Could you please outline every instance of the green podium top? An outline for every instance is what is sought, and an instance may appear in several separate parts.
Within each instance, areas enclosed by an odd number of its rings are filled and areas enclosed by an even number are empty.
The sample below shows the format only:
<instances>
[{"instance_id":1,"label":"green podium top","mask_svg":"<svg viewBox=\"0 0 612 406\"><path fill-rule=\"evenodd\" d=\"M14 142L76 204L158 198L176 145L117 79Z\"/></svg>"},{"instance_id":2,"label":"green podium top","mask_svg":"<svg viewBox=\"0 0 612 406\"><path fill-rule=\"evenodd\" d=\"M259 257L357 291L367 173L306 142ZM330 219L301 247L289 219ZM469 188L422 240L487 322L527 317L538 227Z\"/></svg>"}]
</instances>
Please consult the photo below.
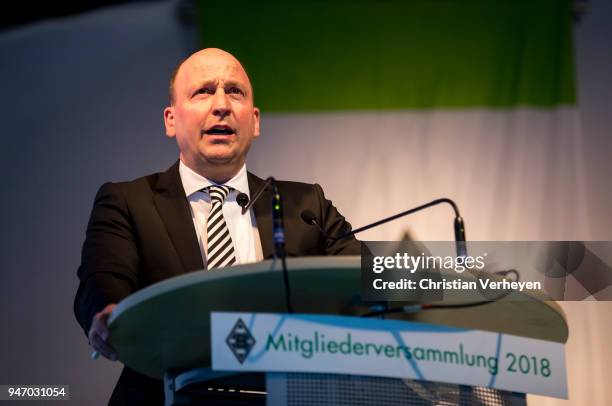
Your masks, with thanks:
<instances>
[{"instance_id":1,"label":"green podium top","mask_svg":"<svg viewBox=\"0 0 612 406\"><path fill-rule=\"evenodd\" d=\"M214 311L282 313L286 311L283 278L280 261L269 260L258 263L241 265L217 270L193 272L163 281L136 292L120 302L109 319L110 341L124 364L150 377L161 378L167 370L209 367L211 363L210 326L210 313ZM569 333L561 308L554 302L546 301L544 296L531 293L519 294L529 296L520 300L502 300L475 307L452 309L433 309L416 313L395 313L385 317L466 328L492 331L564 343ZM361 280L359 256L345 256L341 257L307 257L287 259L294 312L357 316L368 312L368 306L360 301Z\"/></svg>"}]
</instances>

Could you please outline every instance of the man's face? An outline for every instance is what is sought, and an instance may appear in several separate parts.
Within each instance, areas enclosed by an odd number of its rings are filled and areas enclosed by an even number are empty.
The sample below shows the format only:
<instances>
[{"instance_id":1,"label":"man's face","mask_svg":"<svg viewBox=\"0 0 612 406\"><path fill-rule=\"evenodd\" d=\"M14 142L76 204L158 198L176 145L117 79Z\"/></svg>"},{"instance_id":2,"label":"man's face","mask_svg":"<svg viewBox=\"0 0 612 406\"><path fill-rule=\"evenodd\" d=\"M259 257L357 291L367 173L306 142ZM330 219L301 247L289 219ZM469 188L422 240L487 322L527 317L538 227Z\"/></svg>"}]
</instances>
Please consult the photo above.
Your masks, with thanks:
<instances>
[{"instance_id":1,"label":"man's face","mask_svg":"<svg viewBox=\"0 0 612 406\"><path fill-rule=\"evenodd\" d=\"M247 74L237 60L226 52L216 49L207 49L193 55L183 63L176 76L174 84L174 105L165 109L164 114L166 132L169 137L176 137L182 161L188 166L200 173L225 168L237 171L243 165L252 140L259 135L259 110L253 106L253 93Z\"/></svg>"}]
</instances>

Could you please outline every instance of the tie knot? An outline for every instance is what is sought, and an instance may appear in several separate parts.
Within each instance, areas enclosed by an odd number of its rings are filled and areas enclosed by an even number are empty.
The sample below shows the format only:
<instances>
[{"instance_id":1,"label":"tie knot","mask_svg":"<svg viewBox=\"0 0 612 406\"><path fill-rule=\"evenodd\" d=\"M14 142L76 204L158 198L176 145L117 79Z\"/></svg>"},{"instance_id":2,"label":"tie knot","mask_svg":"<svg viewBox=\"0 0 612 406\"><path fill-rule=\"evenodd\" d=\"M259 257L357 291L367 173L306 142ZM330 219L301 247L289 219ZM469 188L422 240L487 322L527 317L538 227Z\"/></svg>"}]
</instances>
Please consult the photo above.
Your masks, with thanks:
<instances>
[{"instance_id":1,"label":"tie knot","mask_svg":"<svg viewBox=\"0 0 612 406\"><path fill-rule=\"evenodd\" d=\"M218 202L219 203L223 203L225 199L233 188L223 185L213 185L204 189L208 191L212 203Z\"/></svg>"}]
</instances>

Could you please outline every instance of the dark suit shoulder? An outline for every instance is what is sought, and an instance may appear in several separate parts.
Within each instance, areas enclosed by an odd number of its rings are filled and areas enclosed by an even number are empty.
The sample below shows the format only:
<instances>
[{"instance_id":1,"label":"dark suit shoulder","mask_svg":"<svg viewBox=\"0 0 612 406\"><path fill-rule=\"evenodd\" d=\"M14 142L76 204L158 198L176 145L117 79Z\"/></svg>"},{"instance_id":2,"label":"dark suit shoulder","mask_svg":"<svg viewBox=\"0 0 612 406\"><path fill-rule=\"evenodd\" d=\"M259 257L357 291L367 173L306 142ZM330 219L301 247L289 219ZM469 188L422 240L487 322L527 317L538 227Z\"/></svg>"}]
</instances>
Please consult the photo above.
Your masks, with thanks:
<instances>
[{"instance_id":1,"label":"dark suit shoulder","mask_svg":"<svg viewBox=\"0 0 612 406\"><path fill-rule=\"evenodd\" d=\"M317 185L303 182L290 181L282 180L276 180L278 187L283 191L288 192L293 195L293 194L314 193L316 189ZM248 173L249 179L249 183L254 185L255 189L256 189L266 181L250 172Z\"/></svg>"},{"instance_id":2,"label":"dark suit shoulder","mask_svg":"<svg viewBox=\"0 0 612 406\"><path fill-rule=\"evenodd\" d=\"M103 187L107 185L111 187L116 187L122 192L132 193L132 191L141 191L139 192L147 191L150 193L154 190L159 178L164 172L159 172L139 177L128 181L108 182L103 185Z\"/></svg>"},{"instance_id":3,"label":"dark suit shoulder","mask_svg":"<svg viewBox=\"0 0 612 406\"><path fill-rule=\"evenodd\" d=\"M284 201L285 218L286 226L293 225L293 226L305 224L301 217L303 210L310 210L315 216L317 221L326 232L330 235L337 236L350 232L351 226L327 197L320 185L316 183L313 184L301 182L287 181L277 181L280 193ZM329 240L324 240L321 253L328 255L360 255L360 246L358 241L353 236L339 241ZM315 228L309 225L305 225L311 232L316 232ZM295 219L294 223L289 219Z\"/></svg>"},{"instance_id":4,"label":"dark suit shoulder","mask_svg":"<svg viewBox=\"0 0 612 406\"><path fill-rule=\"evenodd\" d=\"M291 181L277 181L278 187L282 190L289 191L287 192L299 194L306 193L315 193L317 184L313 184L301 182Z\"/></svg>"},{"instance_id":5,"label":"dark suit shoulder","mask_svg":"<svg viewBox=\"0 0 612 406\"><path fill-rule=\"evenodd\" d=\"M169 189L177 192L183 188L180 184L180 177L178 171L178 161L165 172L159 172L139 177L129 181L109 182L102 185L98 194L106 192L115 193L119 193L128 201L141 200L145 198L149 199L155 192L161 192Z\"/></svg>"}]
</instances>

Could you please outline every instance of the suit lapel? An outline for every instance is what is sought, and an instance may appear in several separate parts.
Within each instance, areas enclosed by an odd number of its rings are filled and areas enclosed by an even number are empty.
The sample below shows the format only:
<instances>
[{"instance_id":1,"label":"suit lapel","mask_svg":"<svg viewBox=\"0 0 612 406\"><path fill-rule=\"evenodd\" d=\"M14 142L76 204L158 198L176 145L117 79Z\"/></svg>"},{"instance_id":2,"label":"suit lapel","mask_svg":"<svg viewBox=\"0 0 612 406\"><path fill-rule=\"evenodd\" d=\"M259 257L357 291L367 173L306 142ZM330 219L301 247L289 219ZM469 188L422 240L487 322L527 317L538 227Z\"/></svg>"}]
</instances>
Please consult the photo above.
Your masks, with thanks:
<instances>
[{"instance_id":1,"label":"suit lapel","mask_svg":"<svg viewBox=\"0 0 612 406\"><path fill-rule=\"evenodd\" d=\"M262 250L264 259L271 258L274 254L274 248L272 240L272 235L271 200L272 196L270 191L266 189L252 207L255 215L257 226L261 242ZM263 185L264 181L256 176L249 172L248 175L248 181L250 194L251 198L259 189Z\"/></svg>"},{"instance_id":2,"label":"suit lapel","mask_svg":"<svg viewBox=\"0 0 612 406\"><path fill-rule=\"evenodd\" d=\"M186 272L203 269L204 265L191 214L191 210L183 188L178 169L179 166L178 161L169 169L160 175L155 186L157 191L153 197L154 203L161 218L165 225L171 240L178 254Z\"/></svg>"}]
</instances>

